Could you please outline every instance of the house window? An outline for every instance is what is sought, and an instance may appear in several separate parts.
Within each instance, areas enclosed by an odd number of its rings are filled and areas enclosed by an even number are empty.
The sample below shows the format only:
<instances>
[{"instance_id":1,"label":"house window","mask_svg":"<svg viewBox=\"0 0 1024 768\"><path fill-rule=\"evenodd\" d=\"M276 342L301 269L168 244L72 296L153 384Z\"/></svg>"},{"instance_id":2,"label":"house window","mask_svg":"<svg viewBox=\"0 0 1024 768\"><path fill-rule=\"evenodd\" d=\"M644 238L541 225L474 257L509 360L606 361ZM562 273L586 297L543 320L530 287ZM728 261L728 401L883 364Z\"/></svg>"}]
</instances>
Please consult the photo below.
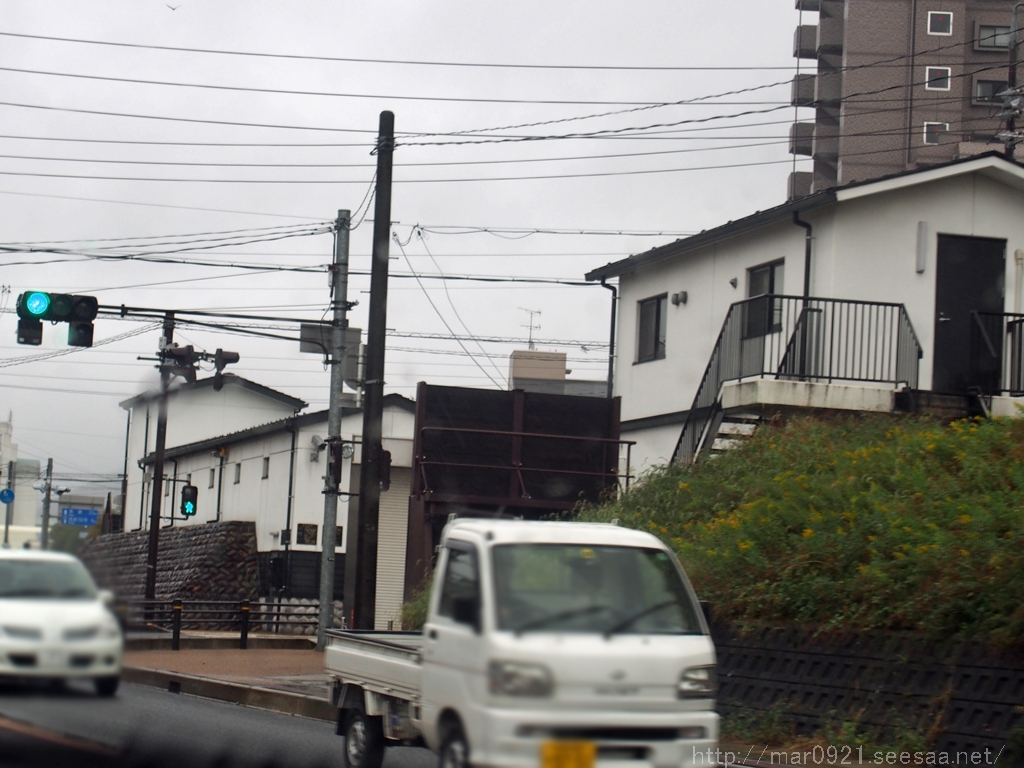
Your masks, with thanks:
<instances>
[{"instance_id":1,"label":"house window","mask_svg":"<svg viewBox=\"0 0 1024 768\"><path fill-rule=\"evenodd\" d=\"M1008 85L1005 81L993 80L976 80L974 90L974 102L985 104L1002 104L1002 100L996 95L1007 89Z\"/></svg>"},{"instance_id":2,"label":"house window","mask_svg":"<svg viewBox=\"0 0 1024 768\"><path fill-rule=\"evenodd\" d=\"M336 537L335 542L338 547L342 546L344 534L344 526L336 526Z\"/></svg>"},{"instance_id":3,"label":"house window","mask_svg":"<svg viewBox=\"0 0 1024 768\"><path fill-rule=\"evenodd\" d=\"M949 127L948 123L929 122L925 122L924 127L924 144L929 145L936 145L940 144L942 135L947 132Z\"/></svg>"},{"instance_id":4,"label":"house window","mask_svg":"<svg viewBox=\"0 0 1024 768\"><path fill-rule=\"evenodd\" d=\"M744 307L744 337L749 338L761 336L782 330L782 300L770 297L782 295L784 288L784 260L780 260L748 269L747 292L748 299Z\"/></svg>"},{"instance_id":5,"label":"house window","mask_svg":"<svg viewBox=\"0 0 1024 768\"><path fill-rule=\"evenodd\" d=\"M233 479L234 484L239 484L241 477L241 463L236 463L235 466L234 477L234 481Z\"/></svg>"},{"instance_id":6,"label":"house window","mask_svg":"<svg viewBox=\"0 0 1024 768\"><path fill-rule=\"evenodd\" d=\"M951 80L951 68L947 67L926 67L925 74L925 89L933 91L949 91Z\"/></svg>"},{"instance_id":7,"label":"house window","mask_svg":"<svg viewBox=\"0 0 1024 768\"><path fill-rule=\"evenodd\" d=\"M1011 27L999 25L983 25L979 24L977 28L977 32L975 40L975 45L976 49L987 50L1004 50L1009 48L1011 43Z\"/></svg>"},{"instance_id":8,"label":"house window","mask_svg":"<svg viewBox=\"0 0 1024 768\"><path fill-rule=\"evenodd\" d=\"M215 487L216 475L216 470L212 468L209 471L208 488L212 489Z\"/></svg>"},{"instance_id":9,"label":"house window","mask_svg":"<svg viewBox=\"0 0 1024 768\"><path fill-rule=\"evenodd\" d=\"M318 535L318 524L303 524L299 523L297 527L297 545L316 546Z\"/></svg>"},{"instance_id":10,"label":"house window","mask_svg":"<svg viewBox=\"0 0 1024 768\"><path fill-rule=\"evenodd\" d=\"M171 482L165 482L164 485L164 496L167 497L170 495Z\"/></svg>"},{"instance_id":11,"label":"house window","mask_svg":"<svg viewBox=\"0 0 1024 768\"><path fill-rule=\"evenodd\" d=\"M928 35L952 36L952 30L953 14L950 12L937 12L933 11L928 13Z\"/></svg>"},{"instance_id":12,"label":"house window","mask_svg":"<svg viewBox=\"0 0 1024 768\"><path fill-rule=\"evenodd\" d=\"M269 477L270 457L263 457L262 475L262 479L266 479Z\"/></svg>"},{"instance_id":13,"label":"house window","mask_svg":"<svg viewBox=\"0 0 1024 768\"><path fill-rule=\"evenodd\" d=\"M666 350L666 320L667 294L638 302L638 347L637 362L641 363L665 358Z\"/></svg>"}]
</instances>

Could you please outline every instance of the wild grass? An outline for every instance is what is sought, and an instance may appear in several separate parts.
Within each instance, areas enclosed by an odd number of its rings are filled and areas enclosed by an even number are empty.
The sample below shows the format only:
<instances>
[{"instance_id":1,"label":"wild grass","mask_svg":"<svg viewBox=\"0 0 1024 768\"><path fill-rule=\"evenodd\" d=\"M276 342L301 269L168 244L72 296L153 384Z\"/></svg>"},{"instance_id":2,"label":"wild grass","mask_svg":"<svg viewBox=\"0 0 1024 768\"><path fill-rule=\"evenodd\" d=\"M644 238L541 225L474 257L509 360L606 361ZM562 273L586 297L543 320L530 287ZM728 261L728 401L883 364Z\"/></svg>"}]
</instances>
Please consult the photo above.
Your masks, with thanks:
<instances>
[{"instance_id":1,"label":"wild grass","mask_svg":"<svg viewBox=\"0 0 1024 768\"><path fill-rule=\"evenodd\" d=\"M1007 644L1021 641L1024 631L1024 419L962 420L947 425L921 418L861 415L829 418L801 418L762 425L743 447L697 463L693 468L663 467L648 473L636 487L613 502L581 508L579 519L609 521L652 532L675 549L701 597L711 602L717 615L733 619L804 622L824 628L917 630L939 638L981 636Z\"/></svg>"}]
</instances>

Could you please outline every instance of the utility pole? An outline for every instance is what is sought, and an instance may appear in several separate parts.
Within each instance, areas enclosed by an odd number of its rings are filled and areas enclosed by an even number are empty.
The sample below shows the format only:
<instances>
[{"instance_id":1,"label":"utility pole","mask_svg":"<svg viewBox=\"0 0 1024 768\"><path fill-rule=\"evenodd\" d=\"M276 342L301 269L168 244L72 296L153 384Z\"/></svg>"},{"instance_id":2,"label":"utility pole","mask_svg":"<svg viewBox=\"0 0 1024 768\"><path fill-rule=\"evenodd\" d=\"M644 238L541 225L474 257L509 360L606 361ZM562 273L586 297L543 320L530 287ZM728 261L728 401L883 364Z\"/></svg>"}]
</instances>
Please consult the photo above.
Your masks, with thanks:
<instances>
[{"instance_id":1,"label":"utility pole","mask_svg":"<svg viewBox=\"0 0 1024 768\"><path fill-rule=\"evenodd\" d=\"M334 612L336 528L339 492L338 477L333 468L335 454L340 461L340 446L336 446L341 433L345 348L347 313L350 308L347 296L348 288L350 210L339 210L335 226L335 249L332 273L332 298L333 316L330 355L331 368L328 423L328 457L324 492L325 498L324 509L320 579L320 606L316 650L323 650L326 644L326 633L333 625Z\"/></svg>"},{"instance_id":2,"label":"utility pole","mask_svg":"<svg viewBox=\"0 0 1024 768\"><path fill-rule=\"evenodd\" d=\"M5 504L5 522L3 548L5 549L10 548L9 537L9 530L11 525L13 512L13 502ZM14 461L8 461L7 489L14 490L14 473L16 465Z\"/></svg>"},{"instance_id":3,"label":"utility pole","mask_svg":"<svg viewBox=\"0 0 1024 768\"><path fill-rule=\"evenodd\" d=\"M152 499L146 571L145 600L156 600L156 584L160 521L167 421L167 404L171 370L163 352L172 345L174 326L174 312L165 312L163 324L163 334L160 344L160 394L156 437L154 471L151 492Z\"/></svg>"},{"instance_id":4,"label":"utility pole","mask_svg":"<svg viewBox=\"0 0 1024 768\"><path fill-rule=\"evenodd\" d=\"M349 529L346 561L345 608L351 629L374 629L379 508L381 488L382 417L385 353L386 315L391 212L392 162L394 147L394 114L384 110L380 115L376 149L377 167L369 314L365 360L365 379L363 389L363 417L360 483L358 502L358 525Z\"/></svg>"},{"instance_id":5,"label":"utility pole","mask_svg":"<svg viewBox=\"0 0 1024 768\"><path fill-rule=\"evenodd\" d=\"M47 551L49 543L49 537L48 533L50 517L51 496L52 482L53 458L47 459L47 466L45 480L45 493L43 503L42 525L41 538L41 548Z\"/></svg>"}]
</instances>

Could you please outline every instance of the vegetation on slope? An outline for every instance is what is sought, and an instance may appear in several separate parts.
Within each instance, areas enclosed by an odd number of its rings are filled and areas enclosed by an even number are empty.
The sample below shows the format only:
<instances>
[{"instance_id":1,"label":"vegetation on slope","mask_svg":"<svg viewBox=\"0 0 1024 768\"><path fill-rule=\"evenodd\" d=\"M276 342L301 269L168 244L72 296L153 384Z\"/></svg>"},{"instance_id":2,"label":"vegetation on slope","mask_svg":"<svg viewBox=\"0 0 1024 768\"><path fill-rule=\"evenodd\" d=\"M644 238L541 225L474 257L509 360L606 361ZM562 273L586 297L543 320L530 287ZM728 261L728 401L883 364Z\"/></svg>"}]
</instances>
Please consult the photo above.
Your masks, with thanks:
<instances>
[{"instance_id":1,"label":"vegetation on slope","mask_svg":"<svg viewBox=\"0 0 1024 768\"><path fill-rule=\"evenodd\" d=\"M699 594L713 604L716 614L735 619L806 622L823 628L920 630L939 637L984 635L999 642L1019 642L1024 633L1024 420L958 421L946 426L931 420L875 416L794 419L784 424L764 424L744 446L688 468L666 467L647 474L639 485L613 503L581 509L580 519L608 521L653 532L676 550Z\"/></svg>"}]
</instances>

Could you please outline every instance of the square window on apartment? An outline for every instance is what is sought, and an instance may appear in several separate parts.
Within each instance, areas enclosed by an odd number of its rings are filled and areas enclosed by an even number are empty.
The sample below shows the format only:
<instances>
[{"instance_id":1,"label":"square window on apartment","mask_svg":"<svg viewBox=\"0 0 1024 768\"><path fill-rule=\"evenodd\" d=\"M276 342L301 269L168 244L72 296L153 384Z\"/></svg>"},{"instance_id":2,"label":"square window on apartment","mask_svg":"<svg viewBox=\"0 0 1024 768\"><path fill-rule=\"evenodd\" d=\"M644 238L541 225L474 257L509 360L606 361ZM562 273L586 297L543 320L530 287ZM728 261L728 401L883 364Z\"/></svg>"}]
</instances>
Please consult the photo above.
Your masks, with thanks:
<instances>
[{"instance_id":1,"label":"square window on apartment","mask_svg":"<svg viewBox=\"0 0 1024 768\"><path fill-rule=\"evenodd\" d=\"M666 346L667 294L638 302L638 329L637 362L641 363L665 358Z\"/></svg>"},{"instance_id":2,"label":"square window on apartment","mask_svg":"<svg viewBox=\"0 0 1024 768\"><path fill-rule=\"evenodd\" d=\"M924 123L924 144L929 145L937 145L941 143L942 137L948 131L949 123L929 122Z\"/></svg>"},{"instance_id":3,"label":"square window on apartment","mask_svg":"<svg viewBox=\"0 0 1024 768\"><path fill-rule=\"evenodd\" d=\"M951 87L951 68L947 67L926 67L925 74L925 86L926 90L941 91L949 91Z\"/></svg>"},{"instance_id":4,"label":"square window on apartment","mask_svg":"<svg viewBox=\"0 0 1024 768\"><path fill-rule=\"evenodd\" d=\"M316 546L318 535L318 524L303 524L299 523L297 527L297 544L308 546Z\"/></svg>"},{"instance_id":5,"label":"square window on apartment","mask_svg":"<svg viewBox=\"0 0 1024 768\"><path fill-rule=\"evenodd\" d=\"M262 474L262 479L266 479L269 477L270 457L263 457Z\"/></svg>"},{"instance_id":6,"label":"square window on apartment","mask_svg":"<svg viewBox=\"0 0 1024 768\"><path fill-rule=\"evenodd\" d=\"M999 49L1005 50L1009 48L1011 43L1011 27L999 25L987 25L979 24L977 28L977 32L975 40L975 45L976 49L986 50Z\"/></svg>"},{"instance_id":7,"label":"square window on apartment","mask_svg":"<svg viewBox=\"0 0 1024 768\"><path fill-rule=\"evenodd\" d=\"M241 463L236 463L234 473L234 481L233 479L234 484L239 484L241 477Z\"/></svg>"},{"instance_id":8,"label":"square window on apartment","mask_svg":"<svg viewBox=\"0 0 1024 768\"><path fill-rule=\"evenodd\" d=\"M216 480L216 470L212 468L209 471L208 488L214 488Z\"/></svg>"},{"instance_id":9,"label":"square window on apartment","mask_svg":"<svg viewBox=\"0 0 1024 768\"><path fill-rule=\"evenodd\" d=\"M744 304L744 314L743 325L745 338L762 336L781 330L782 322L782 299L772 298L784 293L784 259L748 269L747 292L748 301Z\"/></svg>"},{"instance_id":10,"label":"square window on apartment","mask_svg":"<svg viewBox=\"0 0 1024 768\"><path fill-rule=\"evenodd\" d=\"M997 80L976 80L974 88L974 102L984 104L1002 104L1002 99L996 96L1004 90L1009 86L1006 82Z\"/></svg>"},{"instance_id":11,"label":"square window on apartment","mask_svg":"<svg viewBox=\"0 0 1024 768\"><path fill-rule=\"evenodd\" d=\"M952 36L952 31L953 16L952 12L937 12L933 11L928 13L928 35Z\"/></svg>"}]
</instances>

